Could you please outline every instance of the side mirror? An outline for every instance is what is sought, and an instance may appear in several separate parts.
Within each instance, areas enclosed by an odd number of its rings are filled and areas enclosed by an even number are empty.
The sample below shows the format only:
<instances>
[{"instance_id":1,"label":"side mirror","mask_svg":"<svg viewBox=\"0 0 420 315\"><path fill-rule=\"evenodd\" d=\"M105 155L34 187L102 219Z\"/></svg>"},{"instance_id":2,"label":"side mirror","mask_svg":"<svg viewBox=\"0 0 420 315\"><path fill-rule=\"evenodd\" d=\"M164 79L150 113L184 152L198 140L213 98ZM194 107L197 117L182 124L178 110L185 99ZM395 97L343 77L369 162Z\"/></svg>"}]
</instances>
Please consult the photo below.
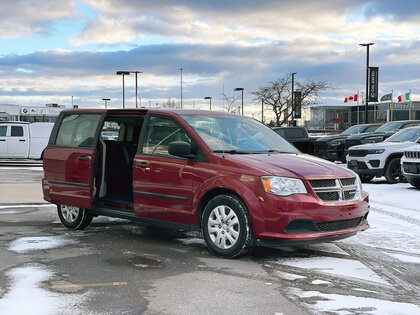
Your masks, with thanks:
<instances>
[{"instance_id":1,"label":"side mirror","mask_svg":"<svg viewBox=\"0 0 420 315\"><path fill-rule=\"evenodd\" d=\"M191 159L195 157L195 154L192 153L191 146L189 143L182 141L174 141L170 143L169 142L168 153L171 155L182 157L186 158Z\"/></svg>"}]
</instances>

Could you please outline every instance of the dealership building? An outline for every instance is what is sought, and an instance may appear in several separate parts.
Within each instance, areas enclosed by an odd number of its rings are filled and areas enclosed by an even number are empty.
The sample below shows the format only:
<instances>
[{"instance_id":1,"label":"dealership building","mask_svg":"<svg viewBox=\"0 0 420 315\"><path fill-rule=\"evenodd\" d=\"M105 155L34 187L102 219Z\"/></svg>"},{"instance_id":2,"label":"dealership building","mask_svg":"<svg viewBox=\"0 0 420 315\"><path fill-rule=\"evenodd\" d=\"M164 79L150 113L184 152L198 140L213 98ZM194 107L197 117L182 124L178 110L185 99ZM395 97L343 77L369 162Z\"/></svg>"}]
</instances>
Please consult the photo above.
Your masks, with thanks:
<instances>
[{"instance_id":1,"label":"dealership building","mask_svg":"<svg viewBox=\"0 0 420 315\"><path fill-rule=\"evenodd\" d=\"M306 122L307 129L338 129L343 130L353 125L365 123L365 105L341 106L343 105L326 105L324 106L314 106L310 108L310 121ZM420 101L410 101L401 103L385 102L368 105L368 123L373 123L377 122L382 123L401 120L420 120Z\"/></svg>"},{"instance_id":2,"label":"dealership building","mask_svg":"<svg viewBox=\"0 0 420 315\"><path fill-rule=\"evenodd\" d=\"M0 104L0 121L14 121L37 122L55 122L59 114L65 107L64 105L52 104L47 104L43 107L29 106L25 106L9 104Z\"/></svg>"}]
</instances>

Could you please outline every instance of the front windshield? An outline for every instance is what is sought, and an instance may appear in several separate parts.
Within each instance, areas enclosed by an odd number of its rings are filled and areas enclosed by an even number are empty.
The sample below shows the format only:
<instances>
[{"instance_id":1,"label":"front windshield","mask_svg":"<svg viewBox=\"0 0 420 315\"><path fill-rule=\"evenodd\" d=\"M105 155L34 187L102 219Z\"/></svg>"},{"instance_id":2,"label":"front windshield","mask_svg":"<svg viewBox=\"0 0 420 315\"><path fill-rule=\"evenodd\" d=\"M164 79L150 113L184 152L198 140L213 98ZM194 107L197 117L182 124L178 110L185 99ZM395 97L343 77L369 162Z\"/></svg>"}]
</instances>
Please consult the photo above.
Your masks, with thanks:
<instances>
[{"instance_id":1,"label":"front windshield","mask_svg":"<svg viewBox=\"0 0 420 315\"><path fill-rule=\"evenodd\" d=\"M342 131L341 135L352 135L357 134L363 131L364 127L365 126L359 125L355 125L357 126L353 126L347 129L343 132Z\"/></svg>"},{"instance_id":2,"label":"front windshield","mask_svg":"<svg viewBox=\"0 0 420 315\"><path fill-rule=\"evenodd\" d=\"M413 142L419 138L420 138L420 128L415 128L411 129L405 129L398 132L394 135L385 140L387 142Z\"/></svg>"},{"instance_id":3,"label":"front windshield","mask_svg":"<svg viewBox=\"0 0 420 315\"><path fill-rule=\"evenodd\" d=\"M392 131L399 128L400 127L402 123L400 122L389 122L391 123L386 123L377 129L376 130L375 132L387 132Z\"/></svg>"},{"instance_id":4,"label":"front windshield","mask_svg":"<svg viewBox=\"0 0 420 315\"><path fill-rule=\"evenodd\" d=\"M270 152L299 153L298 150L280 136L269 128L253 119L244 116L222 115L182 115L182 117L196 132L213 152L222 153L222 152L236 154L265 153Z\"/></svg>"}]
</instances>

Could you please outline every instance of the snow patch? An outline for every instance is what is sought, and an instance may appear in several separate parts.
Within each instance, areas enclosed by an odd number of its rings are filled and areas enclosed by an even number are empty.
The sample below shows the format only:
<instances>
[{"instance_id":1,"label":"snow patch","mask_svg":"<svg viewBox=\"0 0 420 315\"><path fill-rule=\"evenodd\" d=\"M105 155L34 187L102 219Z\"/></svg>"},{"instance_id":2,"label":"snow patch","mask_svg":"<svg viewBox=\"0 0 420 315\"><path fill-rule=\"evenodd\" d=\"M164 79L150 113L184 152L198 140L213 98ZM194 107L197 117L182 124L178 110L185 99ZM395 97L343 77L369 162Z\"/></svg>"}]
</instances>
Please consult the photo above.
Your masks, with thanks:
<instances>
[{"instance_id":1,"label":"snow patch","mask_svg":"<svg viewBox=\"0 0 420 315\"><path fill-rule=\"evenodd\" d=\"M184 239L175 239L185 245L198 244L205 244L205 241L203 239L197 238L188 238Z\"/></svg>"},{"instance_id":2,"label":"snow patch","mask_svg":"<svg viewBox=\"0 0 420 315\"><path fill-rule=\"evenodd\" d=\"M49 204L21 204L17 205L6 205L0 206L0 210L3 209L20 208L28 208L32 207L35 208L50 207L54 207L55 209L55 205Z\"/></svg>"},{"instance_id":3,"label":"snow patch","mask_svg":"<svg viewBox=\"0 0 420 315\"><path fill-rule=\"evenodd\" d=\"M13 251L18 253L22 253L30 251L43 250L55 248L64 246L70 244L76 243L75 241L67 239L61 236L48 236L44 237L27 237L19 238L13 241L9 246L8 250Z\"/></svg>"},{"instance_id":4,"label":"snow patch","mask_svg":"<svg viewBox=\"0 0 420 315\"><path fill-rule=\"evenodd\" d=\"M280 264L309 270L317 272L324 273L347 278L356 278L365 281L369 281L389 285L389 284L370 269L358 261L338 258L326 257L311 257L305 258L278 259L276 263Z\"/></svg>"},{"instance_id":5,"label":"snow patch","mask_svg":"<svg viewBox=\"0 0 420 315\"><path fill-rule=\"evenodd\" d=\"M326 285L331 284L331 282L322 280L315 280L311 282L311 283L315 285L319 285L326 284Z\"/></svg>"},{"instance_id":6,"label":"snow patch","mask_svg":"<svg viewBox=\"0 0 420 315\"><path fill-rule=\"evenodd\" d=\"M413 304L396 302L371 298L351 296L347 295L330 294L326 294L315 291L305 291L295 288L291 288L292 293L300 298L311 298L311 302L306 304L308 306L322 312L333 312L337 314L367 314L374 315L393 314L416 315L420 314L420 307ZM313 303L313 298L319 298L321 299Z\"/></svg>"},{"instance_id":7,"label":"snow patch","mask_svg":"<svg viewBox=\"0 0 420 315\"><path fill-rule=\"evenodd\" d=\"M280 271L276 271L276 275L277 275L282 278L286 280L293 281L299 279L304 279L308 277L304 276L303 276L295 274L288 273Z\"/></svg>"},{"instance_id":8,"label":"snow patch","mask_svg":"<svg viewBox=\"0 0 420 315\"><path fill-rule=\"evenodd\" d=\"M393 253L388 253L386 254L397 259L403 262L407 263L411 263L420 264L420 257L417 257L409 255Z\"/></svg>"},{"instance_id":9,"label":"snow patch","mask_svg":"<svg viewBox=\"0 0 420 315\"><path fill-rule=\"evenodd\" d=\"M23 314L40 315L57 314L57 310L60 310L60 314L72 314L82 312L81 308L78 311L76 307L82 303L85 297L84 295L63 295L40 288L41 282L45 281L52 277L53 273L47 269L39 266L29 265L31 266L20 267L10 270L7 275L11 278L12 283L11 288L0 300L0 314Z\"/></svg>"}]
</instances>

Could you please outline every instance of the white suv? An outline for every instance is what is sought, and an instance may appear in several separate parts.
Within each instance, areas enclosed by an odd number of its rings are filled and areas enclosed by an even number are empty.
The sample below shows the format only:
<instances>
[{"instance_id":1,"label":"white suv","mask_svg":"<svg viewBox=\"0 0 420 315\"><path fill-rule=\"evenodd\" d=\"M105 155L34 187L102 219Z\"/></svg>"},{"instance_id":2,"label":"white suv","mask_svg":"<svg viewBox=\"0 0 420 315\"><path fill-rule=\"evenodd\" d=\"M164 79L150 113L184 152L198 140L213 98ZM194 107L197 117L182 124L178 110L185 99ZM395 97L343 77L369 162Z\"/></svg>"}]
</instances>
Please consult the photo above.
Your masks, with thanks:
<instances>
[{"instance_id":1,"label":"white suv","mask_svg":"<svg viewBox=\"0 0 420 315\"><path fill-rule=\"evenodd\" d=\"M395 183L401 181L403 177L403 175L401 171L400 160L405 150L420 140L420 127L411 127L400 131L383 142L354 146L349 149L349 153L347 157L347 167L358 173L363 182L367 182L371 180L376 176L377 177L385 176L388 183Z\"/></svg>"},{"instance_id":2,"label":"white suv","mask_svg":"<svg viewBox=\"0 0 420 315\"><path fill-rule=\"evenodd\" d=\"M409 182L412 185L418 189L420 189L420 143L417 144L406 149L404 155L401 159L401 165L403 172L404 176Z\"/></svg>"}]
</instances>

